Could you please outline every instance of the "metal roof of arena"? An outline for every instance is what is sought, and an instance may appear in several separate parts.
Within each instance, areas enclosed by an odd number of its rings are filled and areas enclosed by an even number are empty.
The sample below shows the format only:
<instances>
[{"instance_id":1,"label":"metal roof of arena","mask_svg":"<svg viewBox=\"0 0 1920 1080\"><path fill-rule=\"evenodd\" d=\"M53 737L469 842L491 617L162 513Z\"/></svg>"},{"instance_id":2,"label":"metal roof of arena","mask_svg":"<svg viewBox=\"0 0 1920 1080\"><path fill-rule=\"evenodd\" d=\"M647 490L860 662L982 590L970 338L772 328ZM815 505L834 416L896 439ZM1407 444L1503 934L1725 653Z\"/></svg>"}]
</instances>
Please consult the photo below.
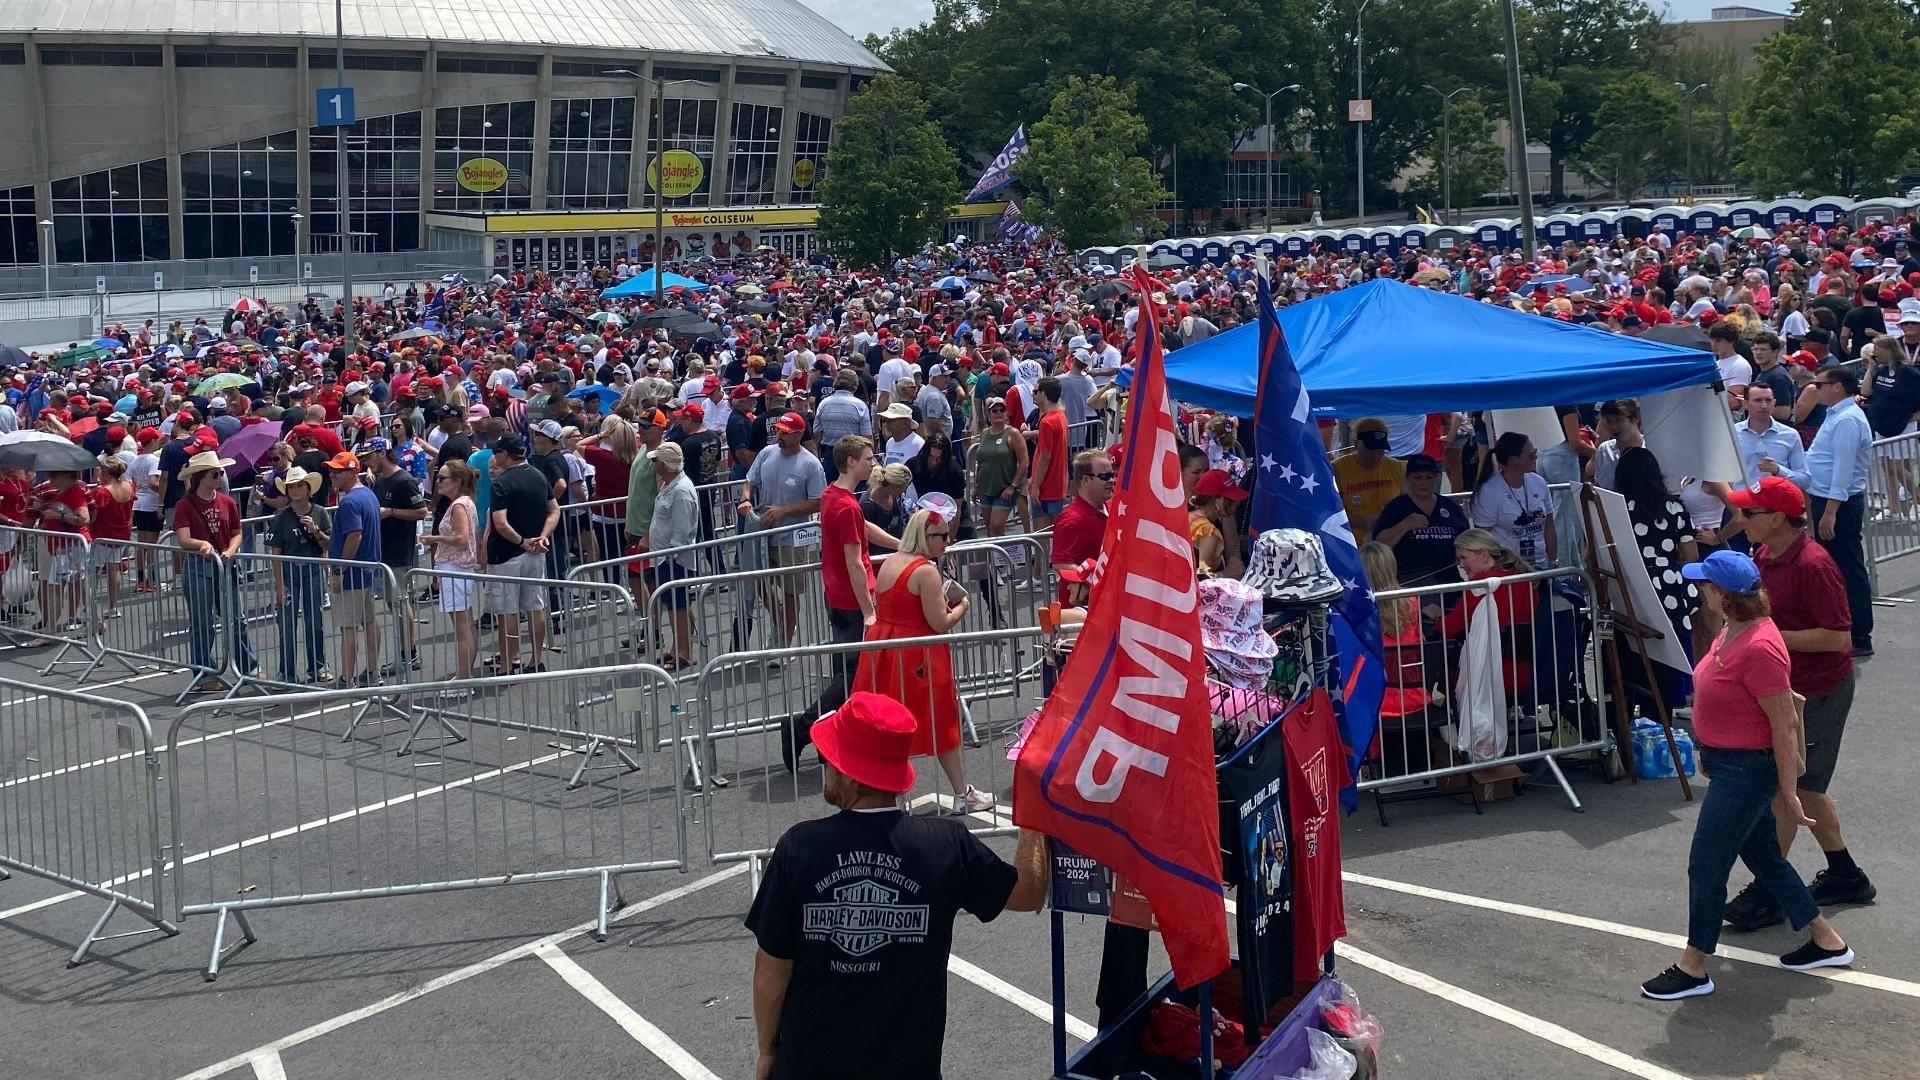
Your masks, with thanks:
<instances>
[{"instance_id":1,"label":"metal roof of arena","mask_svg":"<svg viewBox=\"0 0 1920 1080\"><path fill-rule=\"evenodd\" d=\"M343 25L349 39L608 49L789 60L885 71L886 65L830 21L798 0L344 0ZM0 34L46 33L260 35L310 37L316 46L330 41L334 32L334 3L323 0L0 0Z\"/></svg>"}]
</instances>

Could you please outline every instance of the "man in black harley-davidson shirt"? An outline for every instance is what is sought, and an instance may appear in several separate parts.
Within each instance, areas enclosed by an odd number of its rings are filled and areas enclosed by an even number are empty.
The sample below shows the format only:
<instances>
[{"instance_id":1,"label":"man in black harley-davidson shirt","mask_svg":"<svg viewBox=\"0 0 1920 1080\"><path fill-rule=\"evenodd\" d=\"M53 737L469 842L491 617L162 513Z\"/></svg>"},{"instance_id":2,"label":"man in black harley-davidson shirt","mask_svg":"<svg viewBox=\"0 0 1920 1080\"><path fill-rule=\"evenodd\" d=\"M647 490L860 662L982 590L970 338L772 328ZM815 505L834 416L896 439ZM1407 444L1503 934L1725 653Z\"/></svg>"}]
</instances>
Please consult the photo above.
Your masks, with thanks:
<instances>
[{"instance_id":1,"label":"man in black harley-davidson shirt","mask_svg":"<svg viewBox=\"0 0 1920 1080\"><path fill-rule=\"evenodd\" d=\"M840 813L794 826L779 840L745 922L758 939L753 995L760 1050L758 1079L807 1080L865 1075L938 1080L944 1039L947 969L954 919L962 909L990 922L1004 910L1038 910L1047 886L1043 837L1023 830L1013 866L1001 860L956 819L909 816L896 807L896 795L912 788L913 770L908 761L917 721L899 702L863 691L814 725L811 735L825 765L824 796Z\"/></svg>"}]
</instances>

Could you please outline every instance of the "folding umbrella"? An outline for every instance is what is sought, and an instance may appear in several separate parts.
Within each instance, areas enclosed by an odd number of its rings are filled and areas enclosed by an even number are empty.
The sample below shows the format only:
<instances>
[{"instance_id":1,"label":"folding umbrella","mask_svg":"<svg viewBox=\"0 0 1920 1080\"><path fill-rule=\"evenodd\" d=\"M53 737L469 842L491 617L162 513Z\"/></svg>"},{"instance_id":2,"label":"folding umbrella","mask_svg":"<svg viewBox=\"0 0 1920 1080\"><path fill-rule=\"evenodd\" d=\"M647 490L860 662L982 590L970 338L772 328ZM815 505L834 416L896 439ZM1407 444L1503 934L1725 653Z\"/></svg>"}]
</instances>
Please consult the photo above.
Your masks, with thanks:
<instances>
[{"instance_id":1,"label":"folding umbrella","mask_svg":"<svg viewBox=\"0 0 1920 1080\"><path fill-rule=\"evenodd\" d=\"M568 398L585 399L591 397L598 398L603 412L620 399L621 393L603 384L593 384L575 389L567 394Z\"/></svg>"},{"instance_id":2,"label":"folding umbrella","mask_svg":"<svg viewBox=\"0 0 1920 1080\"><path fill-rule=\"evenodd\" d=\"M108 337L102 337L94 341L93 344L103 349L111 350L125 348L125 343L119 339Z\"/></svg>"},{"instance_id":3,"label":"folding umbrella","mask_svg":"<svg viewBox=\"0 0 1920 1080\"><path fill-rule=\"evenodd\" d=\"M0 364L23 367L31 365L31 360L25 351L17 346L0 344Z\"/></svg>"},{"instance_id":4,"label":"folding umbrella","mask_svg":"<svg viewBox=\"0 0 1920 1080\"><path fill-rule=\"evenodd\" d=\"M256 465L282 437L282 429L278 423L260 423L243 427L220 446L220 453L235 462L235 468L228 471L231 476L235 470L243 471Z\"/></svg>"},{"instance_id":5,"label":"folding umbrella","mask_svg":"<svg viewBox=\"0 0 1920 1080\"><path fill-rule=\"evenodd\" d=\"M99 463L95 457L66 437L53 433L34 430L20 430L0 436L0 468L17 468L32 472L51 471L86 471L97 467Z\"/></svg>"}]
</instances>

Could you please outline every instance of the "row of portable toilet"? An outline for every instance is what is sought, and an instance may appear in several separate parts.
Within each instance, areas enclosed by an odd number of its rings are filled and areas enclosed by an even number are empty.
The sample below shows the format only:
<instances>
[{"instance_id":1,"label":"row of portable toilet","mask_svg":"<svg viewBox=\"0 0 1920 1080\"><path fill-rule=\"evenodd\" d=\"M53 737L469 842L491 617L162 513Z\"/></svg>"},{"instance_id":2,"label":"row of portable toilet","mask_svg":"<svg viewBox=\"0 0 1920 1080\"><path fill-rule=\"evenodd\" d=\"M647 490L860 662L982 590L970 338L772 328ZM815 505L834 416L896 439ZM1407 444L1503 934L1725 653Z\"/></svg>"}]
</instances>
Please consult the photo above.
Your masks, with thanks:
<instances>
[{"instance_id":1,"label":"row of portable toilet","mask_svg":"<svg viewBox=\"0 0 1920 1080\"><path fill-rule=\"evenodd\" d=\"M1136 257L1191 265L1222 264L1235 256L1261 255L1299 257L1313 250L1390 256L1409 250L1445 253L1471 246L1513 248L1522 242L1519 218L1492 218L1459 225L1384 225L1365 228L1314 228L1291 232L1160 240L1148 244L1090 248L1079 252L1082 260L1117 265ZM1771 231L1798 220L1826 228L1844 223L1857 228L1920 211L1920 199L1882 198L1857 201L1836 196L1813 199L1787 199L1591 211L1534 218L1536 234L1542 243L1590 242L1642 237L1651 233L1704 234L1723 228L1739 230L1757 226Z\"/></svg>"}]
</instances>

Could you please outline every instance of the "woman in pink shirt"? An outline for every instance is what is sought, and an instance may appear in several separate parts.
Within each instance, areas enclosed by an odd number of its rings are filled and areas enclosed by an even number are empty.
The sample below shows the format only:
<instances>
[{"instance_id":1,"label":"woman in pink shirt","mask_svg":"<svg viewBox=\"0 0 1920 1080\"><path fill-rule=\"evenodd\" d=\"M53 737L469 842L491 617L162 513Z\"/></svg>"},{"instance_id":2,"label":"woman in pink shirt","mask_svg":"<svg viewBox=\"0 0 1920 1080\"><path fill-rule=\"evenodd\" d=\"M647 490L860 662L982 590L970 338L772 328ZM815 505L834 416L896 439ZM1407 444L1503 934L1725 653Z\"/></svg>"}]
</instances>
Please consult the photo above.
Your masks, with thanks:
<instances>
[{"instance_id":1,"label":"woman in pink shirt","mask_svg":"<svg viewBox=\"0 0 1920 1080\"><path fill-rule=\"evenodd\" d=\"M1780 632L1769 617L1770 605L1757 568L1749 555L1723 550L1683 567L1684 578L1697 582L1706 604L1726 619L1724 629L1694 669L1694 731L1701 753L1701 773L1712 776L1699 811L1689 859L1689 910L1687 943L1677 963L1641 985L1642 996L1660 1001L1707 995L1716 988L1707 971L1707 958L1715 951L1727 897L1727 879L1736 857L1743 861L1797 929L1809 929L1811 941L1778 959L1782 967L1801 971L1851 965L1855 955L1825 919L1796 870L1780 851L1773 812L1774 802L1795 826L1810 825L1796 791L1805 743L1789 680L1790 660Z\"/></svg>"}]
</instances>

